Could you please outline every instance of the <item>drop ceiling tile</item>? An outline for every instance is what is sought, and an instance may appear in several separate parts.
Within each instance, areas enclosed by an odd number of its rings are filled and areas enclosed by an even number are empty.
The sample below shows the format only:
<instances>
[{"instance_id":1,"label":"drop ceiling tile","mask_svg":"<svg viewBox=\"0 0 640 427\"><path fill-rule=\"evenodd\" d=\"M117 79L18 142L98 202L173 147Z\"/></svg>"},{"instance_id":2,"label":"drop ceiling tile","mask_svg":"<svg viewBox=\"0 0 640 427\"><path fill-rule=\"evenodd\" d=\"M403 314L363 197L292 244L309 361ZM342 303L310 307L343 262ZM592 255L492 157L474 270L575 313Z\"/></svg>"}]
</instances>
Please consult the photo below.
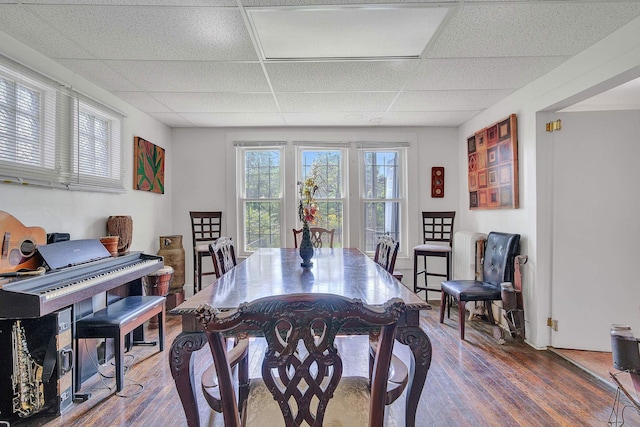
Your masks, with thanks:
<instances>
[{"instance_id":1,"label":"drop ceiling tile","mask_svg":"<svg viewBox=\"0 0 640 427\"><path fill-rule=\"evenodd\" d=\"M94 58L88 51L81 48L78 44L64 36L62 33L43 21L40 17L21 5L11 4L6 5L0 5L0 30L8 35L21 42L50 57L79 58Z\"/></svg>"},{"instance_id":2,"label":"drop ceiling tile","mask_svg":"<svg viewBox=\"0 0 640 427\"><path fill-rule=\"evenodd\" d=\"M466 57L544 56L563 56L577 54L597 41L640 15L640 2L550 2L532 2L462 3L449 22L435 38L432 45L427 50L425 56L431 58Z\"/></svg>"},{"instance_id":3,"label":"drop ceiling tile","mask_svg":"<svg viewBox=\"0 0 640 427\"><path fill-rule=\"evenodd\" d=\"M375 126L380 122L383 112L363 113L327 112L320 112L316 113L284 113L283 116L287 126Z\"/></svg>"},{"instance_id":4,"label":"drop ceiling tile","mask_svg":"<svg viewBox=\"0 0 640 427\"><path fill-rule=\"evenodd\" d=\"M565 56L557 56L553 57L522 57L500 58L464 58L442 59L427 59L422 61L405 88L407 90L450 90L519 88L552 70L571 57Z\"/></svg>"},{"instance_id":5,"label":"drop ceiling tile","mask_svg":"<svg viewBox=\"0 0 640 427\"><path fill-rule=\"evenodd\" d=\"M232 113L237 112L241 113L262 112L279 112L278 107L271 93L165 93L150 93L153 97L168 107L173 111L183 113L220 113L227 112Z\"/></svg>"},{"instance_id":6,"label":"drop ceiling tile","mask_svg":"<svg viewBox=\"0 0 640 427\"><path fill-rule=\"evenodd\" d=\"M181 6L185 7L196 6L237 6L236 0L55 0L55 4L72 5L105 5L112 6L116 5L129 6ZM53 2L46 0L22 0L21 3L28 4L48 4ZM16 0L6 0L12 2L16 2ZM1 4L4 0L0 0Z\"/></svg>"},{"instance_id":7,"label":"drop ceiling tile","mask_svg":"<svg viewBox=\"0 0 640 427\"><path fill-rule=\"evenodd\" d=\"M182 117L178 114L174 113L149 113L149 117L150 116L163 123L171 127L192 127L195 125Z\"/></svg>"},{"instance_id":8,"label":"drop ceiling tile","mask_svg":"<svg viewBox=\"0 0 640 427\"><path fill-rule=\"evenodd\" d=\"M362 6L358 7L345 7L341 6L321 7L253 8L246 9L247 16L263 58L279 60L325 58L419 58L429 42L449 12L449 8L443 6L437 7L385 5L377 5L373 7Z\"/></svg>"},{"instance_id":9,"label":"drop ceiling tile","mask_svg":"<svg viewBox=\"0 0 640 427\"><path fill-rule=\"evenodd\" d=\"M456 3L460 0L402 0L390 2L387 0L241 0L241 3L246 7L284 6L307 6L330 5L355 4L355 5L366 4L410 4L408 5L417 4L440 3Z\"/></svg>"},{"instance_id":10,"label":"drop ceiling tile","mask_svg":"<svg viewBox=\"0 0 640 427\"><path fill-rule=\"evenodd\" d=\"M135 91L139 89L134 84L123 77L100 60L88 59L58 59L58 63L88 80L105 89L111 91Z\"/></svg>"},{"instance_id":11,"label":"drop ceiling tile","mask_svg":"<svg viewBox=\"0 0 640 427\"><path fill-rule=\"evenodd\" d=\"M146 113L166 113L176 111L169 108L145 92L112 92L117 96L126 102Z\"/></svg>"},{"instance_id":12,"label":"drop ceiling tile","mask_svg":"<svg viewBox=\"0 0 640 427\"><path fill-rule=\"evenodd\" d=\"M269 86L259 63L243 62L187 61L105 61L107 65L142 90L156 92L264 92L269 91Z\"/></svg>"},{"instance_id":13,"label":"drop ceiling tile","mask_svg":"<svg viewBox=\"0 0 640 427\"><path fill-rule=\"evenodd\" d=\"M110 6L27 6L60 32L97 57L107 59L172 60L256 60L257 56L239 10L238 9L205 7L132 7Z\"/></svg>"},{"instance_id":14,"label":"drop ceiling tile","mask_svg":"<svg viewBox=\"0 0 640 427\"><path fill-rule=\"evenodd\" d=\"M402 111L450 112L458 110L466 111L473 110L482 110L496 103L510 94L513 90L475 90L473 91L420 91L404 92L400 94L390 110L395 112Z\"/></svg>"},{"instance_id":15,"label":"drop ceiling tile","mask_svg":"<svg viewBox=\"0 0 640 427\"><path fill-rule=\"evenodd\" d=\"M284 126L285 124L280 113L185 113L180 115L197 127L244 127L248 126L252 127L257 126Z\"/></svg>"},{"instance_id":16,"label":"drop ceiling tile","mask_svg":"<svg viewBox=\"0 0 640 427\"><path fill-rule=\"evenodd\" d=\"M395 92L346 92L344 93L277 93L276 97L282 112L352 112L380 112L386 110L395 96Z\"/></svg>"},{"instance_id":17,"label":"drop ceiling tile","mask_svg":"<svg viewBox=\"0 0 640 427\"><path fill-rule=\"evenodd\" d=\"M399 60L395 61L323 62L281 62L264 64L275 92L349 91L367 91L371 90L384 91L388 90L392 91L400 90L405 82L407 73L418 64L418 60Z\"/></svg>"},{"instance_id":18,"label":"drop ceiling tile","mask_svg":"<svg viewBox=\"0 0 640 427\"><path fill-rule=\"evenodd\" d=\"M434 126L457 127L478 114L482 110L471 110L467 111L435 112L389 112L385 114L379 124L383 126Z\"/></svg>"}]
</instances>

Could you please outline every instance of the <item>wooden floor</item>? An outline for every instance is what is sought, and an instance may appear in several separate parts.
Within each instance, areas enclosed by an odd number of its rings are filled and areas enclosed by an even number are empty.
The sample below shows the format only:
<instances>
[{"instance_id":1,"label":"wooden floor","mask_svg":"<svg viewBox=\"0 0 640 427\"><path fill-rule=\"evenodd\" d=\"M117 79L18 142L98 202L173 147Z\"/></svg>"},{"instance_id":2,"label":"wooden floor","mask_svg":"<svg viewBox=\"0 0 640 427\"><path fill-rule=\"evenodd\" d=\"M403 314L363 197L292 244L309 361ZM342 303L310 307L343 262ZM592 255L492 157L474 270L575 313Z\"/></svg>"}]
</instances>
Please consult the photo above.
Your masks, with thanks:
<instances>
[{"instance_id":1,"label":"wooden floor","mask_svg":"<svg viewBox=\"0 0 640 427\"><path fill-rule=\"evenodd\" d=\"M476 321L467 321L466 341L459 341L455 314L442 325L438 323L438 308L423 313L422 324L431 339L433 347L433 360L418 409L416 426L606 426L611 414L615 395L614 388L577 367L551 351L539 351L510 339L503 345L496 343L487 324ZM168 366L169 345L180 331L180 318L168 315L167 347L160 354L156 347L135 347L130 353L133 363L126 375L126 387L120 397L113 392L115 379L95 377L83 383L82 392L91 393L92 397L84 403L76 403L63 415L53 419L38 418L11 425L76 426L185 426L186 420ZM341 344L346 358L345 375L367 374L367 337L346 338ZM385 427L404 426L403 397L387 408ZM201 426L223 426L221 416L210 411L204 399L199 397ZM195 372L198 376L210 363L210 355L206 348L195 355ZM259 372L257 356L261 349L261 341L252 342L250 364L253 374ZM624 410L625 425L640 425L640 416L632 407ZM396 350L405 361L408 354L406 348L397 345ZM107 376L113 376L113 367L102 365L101 370ZM621 425L622 410L619 408L617 421L610 425Z\"/></svg>"}]
</instances>

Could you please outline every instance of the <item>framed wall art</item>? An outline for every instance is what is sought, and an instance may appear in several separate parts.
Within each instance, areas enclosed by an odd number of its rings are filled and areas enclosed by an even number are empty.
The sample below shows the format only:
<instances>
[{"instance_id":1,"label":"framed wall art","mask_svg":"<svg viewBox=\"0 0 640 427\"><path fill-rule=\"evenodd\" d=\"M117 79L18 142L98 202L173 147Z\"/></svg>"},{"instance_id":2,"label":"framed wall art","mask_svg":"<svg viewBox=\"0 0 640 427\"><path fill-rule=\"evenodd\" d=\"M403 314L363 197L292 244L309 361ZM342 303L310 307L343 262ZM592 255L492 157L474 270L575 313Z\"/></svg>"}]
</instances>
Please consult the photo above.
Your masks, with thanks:
<instances>
[{"instance_id":1,"label":"framed wall art","mask_svg":"<svg viewBox=\"0 0 640 427\"><path fill-rule=\"evenodd\" d=\"M134 189L164 194L164 175L165 153L164 149L142 138L136 136L134 139Z\"/></svg>"},{"instance_id":2,"label":"framed wall art","mask_svg":"<svg viewBox=\"0 0 640 427\"><path fill-rule=\"evenodd\" d=\"M477 132L467 139L468 171L469 203L470 209L512 209L519 208L519 202L517 132L517 116L513 114L508 117Z\"/></svg>"}]
</instances>

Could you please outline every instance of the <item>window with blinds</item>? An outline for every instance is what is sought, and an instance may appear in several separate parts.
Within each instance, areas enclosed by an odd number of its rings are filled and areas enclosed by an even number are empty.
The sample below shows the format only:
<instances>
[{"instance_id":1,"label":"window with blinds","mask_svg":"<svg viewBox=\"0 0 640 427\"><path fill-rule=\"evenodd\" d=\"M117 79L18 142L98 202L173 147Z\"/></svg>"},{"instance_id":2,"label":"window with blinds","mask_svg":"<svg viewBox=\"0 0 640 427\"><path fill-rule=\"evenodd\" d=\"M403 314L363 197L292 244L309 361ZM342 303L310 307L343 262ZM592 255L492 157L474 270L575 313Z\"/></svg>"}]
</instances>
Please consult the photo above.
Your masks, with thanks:
<instances>
[{"instance_id":1,"label":"window with blinds","mask_svg":"<svg viewBox=\"0 0 640 427\"><path fill-rule=\"evenodd\" d=\"M124 191L124 176L122 156L124 116L116 111L0 55L0 177L4 182L34 185L75 190L98 191Z\"/></svg>"}]
</instances>

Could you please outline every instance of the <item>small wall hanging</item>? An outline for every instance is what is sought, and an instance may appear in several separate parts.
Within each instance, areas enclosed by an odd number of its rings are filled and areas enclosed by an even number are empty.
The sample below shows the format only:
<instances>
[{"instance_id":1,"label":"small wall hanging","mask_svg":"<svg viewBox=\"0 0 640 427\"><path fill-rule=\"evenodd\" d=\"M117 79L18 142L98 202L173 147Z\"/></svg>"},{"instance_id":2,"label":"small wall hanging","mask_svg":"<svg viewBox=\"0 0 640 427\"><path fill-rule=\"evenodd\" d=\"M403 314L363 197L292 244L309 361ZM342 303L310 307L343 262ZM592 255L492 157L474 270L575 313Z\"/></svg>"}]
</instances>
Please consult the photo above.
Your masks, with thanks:
<instances>
[{"instance_id":1,"label":"small wall hanging","mask_svg":"<svg viewBox=\"0 0 640 427\"><path fill-rule=\"evenodd\" d=\"M444 198L444 167L432 167L431 182L431 198Z\"/></svg>"}]
</instances>

